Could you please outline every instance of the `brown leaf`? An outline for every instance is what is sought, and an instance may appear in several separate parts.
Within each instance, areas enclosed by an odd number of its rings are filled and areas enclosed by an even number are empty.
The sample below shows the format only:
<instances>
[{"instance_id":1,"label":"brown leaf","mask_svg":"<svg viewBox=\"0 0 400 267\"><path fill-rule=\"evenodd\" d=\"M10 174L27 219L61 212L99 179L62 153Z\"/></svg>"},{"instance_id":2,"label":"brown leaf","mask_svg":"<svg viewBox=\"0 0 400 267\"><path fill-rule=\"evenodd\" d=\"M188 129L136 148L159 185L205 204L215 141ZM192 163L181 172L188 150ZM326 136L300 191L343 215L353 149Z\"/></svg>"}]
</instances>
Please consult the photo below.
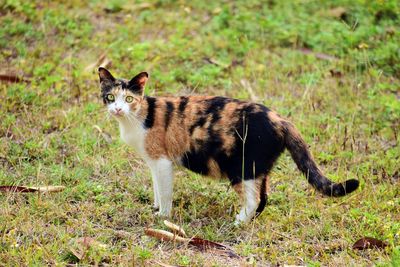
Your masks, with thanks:
<instances>
[{"instance_id":1,"label":"brown leaf","mask_svg":"<svg viewBox=\"0 0 400 267\"><path fill-rule=\"evenodd\" d=\"M0 192L25 193L39 192L43 193L58 192L62 191L66 188L63 186L46 186L38 187L18 186L0 186Z\"/></svg>"},{"instance_id":2,"label":"brown leaf","mask_svg":"<svg viewBox=\"0 0 400 267\"><path fill-rule=\"evenodd\" d=\"M196 237L190 238L185 238L172 233L167 231L149 228L145 229L145 234L163 241L176 241L182 243L187 243L203 251L208 250L206 251L217 253L215 254L224 255L235 258L240 258L232 249L222 244Z\"/></svg>"},{"instance_id":3,"label":"brown leaf","mask_svg":"<svg viewBox=\"0 0 400 267\"><path fill-rule=\"evenodd\" d=\"M333 69L329 70L329 71L332 77L339 78L340 78L344 75L343 74L341 71Z\"/></svg>"},{"instance_id":4,"label":"brown leaf","mask_svg":"<svg viewBox=\"0 0 400 267\"><path fill-rule=\"evenodd\" d=\"M24 193L37 192L37 190L28 187L22 186L0 186L0 192L10 192L14 193L19 192Z\"/></svg>"},{"instance_id":5,"label":"brown leaf","mask_svg":"<svg viewBox=\"0 0 400 267\"><path fill-rule=\"evenodd\" d=\"M355 242L353 246L353 249L357 249L360 250L376 248L381 249L382 249L389 245L388 244L387 242L383 241L370 237L364 237Z\"/></svg>"},{"instance_id":6,"label":"brown leaf","mask_svg":"<svg viewBox=\"0 0 400 267\"><path fill-rule=\"evenodd\" d=\"M174 233L177 235L184 237L186 237L186 234L182 227L181 227L166 220L164 220L164 224Z\"/></svg>"},{"instance_id":7,"label":"brown leaf","mask_svg":"<svg viewBox=\"0 0 400 267\"><path fill-rule=\"evenodd\" d=\"M225 245L208 240L196 237L194 237L190 239L189 244L193 245L201 250L210 250L214 251L214 252L222 255L226 255L230 257L236 258L240 258L233 250Z\"/></svg>"},{"instance_id":8,"label":"brown leaf","mask_svg":"<svg viewBox=\"0 0 400 267\"><path fill-rule=\"evenodd\" d=\"M30 81L29 79L19 76L12 74L0 74L0 81L8 82L13 83L19 83L24 82L29 83Z\"/></svg>"},{"instance_id":9,"label":"brown leaf","mask_svg":"<svg viewBox=\"0 0 400 267\"><path fill-rule=\"evenodd\" d=\"M221 244L215 242L200 238L196 237L193 237L189 242L190 244L195 246L203 250L211 249L212 248L223 249L227 249L227 247L225 245Z\"/></svg>"}]
</instances>

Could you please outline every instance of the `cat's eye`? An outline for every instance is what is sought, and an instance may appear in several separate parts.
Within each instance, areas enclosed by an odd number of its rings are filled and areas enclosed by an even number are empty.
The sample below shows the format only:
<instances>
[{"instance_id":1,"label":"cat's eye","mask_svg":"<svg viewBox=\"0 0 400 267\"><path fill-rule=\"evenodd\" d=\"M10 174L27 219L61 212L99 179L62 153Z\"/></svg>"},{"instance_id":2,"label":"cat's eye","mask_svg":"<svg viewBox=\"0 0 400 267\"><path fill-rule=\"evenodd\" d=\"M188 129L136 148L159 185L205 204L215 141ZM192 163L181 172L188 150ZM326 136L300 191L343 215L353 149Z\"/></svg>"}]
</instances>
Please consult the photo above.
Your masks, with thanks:
<instances>
[{"instance_id":1,"label":"cat's eye","mask_svg":"<svg viewBox=\"0 0 400 267\"><path fill-rule=\"evenodd\" d=\"M129 103L133 102L134 98L131 96L127 96L125 99L126 102Z\"/></svg>"},{"instance_id":2,"label":"cat's eye","mask_svg":"<svg viewBox=\"0 0 400 267\"><path fill-rule=\"evenodd\" d=\"M107 94L106 97L107 100L110 101L114 101L115 99L114 95L112 94Z\"/></svg>"}]
</instances>

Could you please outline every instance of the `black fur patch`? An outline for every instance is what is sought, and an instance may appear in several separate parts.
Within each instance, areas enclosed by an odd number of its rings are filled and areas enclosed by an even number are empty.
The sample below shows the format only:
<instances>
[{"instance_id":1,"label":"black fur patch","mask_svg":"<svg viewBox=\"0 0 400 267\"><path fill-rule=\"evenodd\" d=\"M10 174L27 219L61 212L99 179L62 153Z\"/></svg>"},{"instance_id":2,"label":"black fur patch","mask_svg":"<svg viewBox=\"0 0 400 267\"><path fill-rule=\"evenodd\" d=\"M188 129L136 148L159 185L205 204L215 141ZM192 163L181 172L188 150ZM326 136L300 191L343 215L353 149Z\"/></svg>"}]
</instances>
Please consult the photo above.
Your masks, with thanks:
<instances>
[{"instance_id":1,"label":"black fur patch","mask_svg":"<svg viewBox=\"0 0 400 267\"><path fill-rule=\"evenodd\" d=\"M145 100L147 101L148 105L148 109L146 118L144 122L144 126L148 129L153 127L154 123L155 116L156 98L150 97L146 97Z\"/></svg>"},{"instance_id":2,"label":"black fur patch","mask_svg":"<svg viewBox=\"0 0 400 267\"><path fill-rule=\"evenodd\" d=\"M219 134L213 130L209 129L208 131L209 137L207 140L196 140L197 144L201 145L199 150L192 148L189 152L185 154L182 160L183 167L184 166L192 171L205 175L209 174L209 169L207 164L210 159L216 159L218 156L218 154L224 154L221 149L223 143Z\"/></svg>"},{"instance_id":3,"label":"black fur patch","mask_svg":"<svg viewBox=\"0 0 400 267\"><path fill-rule=\"evenodd\" d=\"M191 148L182 159L183 165L193 171L202 174L208 174L208 169L207 162L211 159L215 160L221 170L222 174L227 175L232 185L239 183L243 180L249 180L262 175L267 175L275 161L284 150L284 140L275 130L272 123L269 119L267 114L269 110L265 106L259 105L261 111L255 112L255 104L249 104L240 108L236 111L236 115L241 119L234 125L227 125L225 131L234 133L235 139L235 143L229 156L222 148L223 141L219 132L214 130L212 122L208 130L208 139L204 141L198 150ZM189 130L193 132L196 127L203 126L207 117L212 115L212 120L219 121L220 112L229 101L239 101L221 97L216 97L208 100L210 102L205 113ZM243 150L243 139L247 131L247 134Z\"/></svg>"},{"instance_id":4,"label":"black fur patch","mask_svg":"<svg viewBox=\"0 0 400 267\"><path fill-rule=\"evenodd\" d=\"M179 104L179 105L178 109L180 113L183 117L183 114L187 105L189 100L188 97L182 96L180 98L181 100Z\"/></svg>"},{"instance_id":5,"label":"black fur patch","mask_svg":"<svg viewBox=\"0 0 400 267\"><path fill-rule=\"evenodd\" d=\"M214 98L207 100L207 109L203 112L205 113L200 112L197 114L199 118L197 120L189 129L189 132L191 136L196 127L203 127L207 120L207 118L211 117L210 123L211 121L210 127L212 127L221 117L220 113L224 108L226 104L230 101L234 100L222 97L214 97Z\"/></svg>"},{"instance_id":6,"label":"black fur patch","mask_svg":"<svg viewBox=\"0 0 400 267\"><path fill-rule=\"evenodd\" d=\"M182 165L188 169L192 171L203 175L207 175L209 173L209 169L207 165L208 160L208 156L202 153L199 153L193 150L190 151L186 153L185 153L182 159Z\"/></svg>"},{"instance_id":7,"label":"black fur patch","mask_svg":"<svg viewBox=\"0 0 400 267\"><path fill-rule=\"evenodd\" d=\"M216 122L221 118L220 115L221 110L223 110L225 106L230 100L230 99L222 97L216 97L209 100L208 99L208 103L209 101L207 109L205 112L206 115L211 114L212 118L211 123L215 123Z\"/></svg>"},{"instance_id":8,"label":"black fur patch","mask_svg":"<svg viewBox=\"0 0 400 267\"><path fill-rule=\"evenodd\" d=\"M202 127L206 122L206 117L202 116L189 128L189 132L191 136L192 135L195 128L198 127Z\"/></svg>"},{"instance_id":9,"label":"black fur patch","mask_svg":"<svg viewBox=\"0 0 400 267\"><path fill-rule=\"evenodd\" d=\"M102 82L101 83L101 96L103 100L103 103L106 104L110 102L106 97L109 92L113 89L114 85L114 83L109 81L104 81Z\"/></svg>"},{"instance_id":10,"label":"black fur patch","mask_svg":"<svg viewBox=\"0 0 400 267\"><path fill-rule=\"evenodd\" d=\"M124 80L119 79L118 82L122 89L127 90L131 89L129 87L129 86L128 82Z\"/></svg>"},{"instance_id":11,"label":"black fur patch","mask_svg":"<svg viewBox=\"0 0 400 267\"><path fill-rule=\"evenodd\" d=\"M231 165L227 170L229 179L233 185L245 180L254 179L262 175L267 175L275 162L284 149L284 140L277 133L267 115L268 108L261 106L261 111L257 112L253 112L254 108L252 104L251 104L238 111L238 115L240 119L235 126L236 133L236 145L235 150L230 159Z\"/></svg>"},{"instance_id":12,"label":"black fur patch","mask_svg":"<svg viewBox=\"0 0 400 267\"><path fill-rule=\"evenodd\" d=\"M192 171L204 174L209 173L207 163L211 158L217 162L222 173L228 176L232 185L239 183L243 180L247 180L254 179L262 175L267 175L275 162L284 149L284 140L276 131L267 114L269 110L265 106L259 105L260 111L255 112L255 104L249 104L237 109L236 116L241 119L234 125L227 125L225 131L234 133L235 139L235 143L229 156L222 148L223 142L219 132L214 130L212 122L207 130L209 136L198 150L192 149L188 151L182 160L183 165ZM225 98L216 97L208 100L210 103L207 110L208 116L212 116L212 120L219 121L220 112L229 101L238 101ZM204 120L200 119L190 128L193 131L196 126L200 126Z\"/></svg>"},{"instance_id":13,"label":"black fur patch","mask_svg":"<svg viewBox=\"0 0 400 267\"><path fill-rule=\"evenodd\" d=\"M165 129L167 129L169 125L171 119L173 115L174 107L172 102L168 101L166 103L165 123Z\"/></svg>"},{"instance_id":14,"label":"black fur patch","mask_svg":"<svg viewBox=\"0 0 400 267\"><path fill-rule=\"evenodd\" d=\"M187 168L197 173L205 175L209 174L209 169L207 164L211 158L216 160L216 158L225 156L225 152L221 150L223 143L219 132L213 129L213 125L212 122L208 128L207 127L208 137L206 140L196 140L196 142L199 146L199 149L191 148L191 150L186 153L182 159L182 164ZM218 97L207 100L208 109L203 113L198 114L199 118L189 129L190 134L192 134L196 127L203 127L206 122L208 117L218 114L214 116L219 116L219 112L230 99L219 97Z\"/></svg>"},{"instance_id":15,"label":"black fur patch","mask_svg":"<svg viewBox=\"0 0 400 267\"><path fill-rule=\"evenodd\" d=\"M260 201L258 206L256 210L256 213L255 217L259 216L261 214L265 207L267 203L267 194L266 189L267 191L266 185L267 181L267 177L265 176L262 181L260 187Z\"/></svg>"}]
</instances>

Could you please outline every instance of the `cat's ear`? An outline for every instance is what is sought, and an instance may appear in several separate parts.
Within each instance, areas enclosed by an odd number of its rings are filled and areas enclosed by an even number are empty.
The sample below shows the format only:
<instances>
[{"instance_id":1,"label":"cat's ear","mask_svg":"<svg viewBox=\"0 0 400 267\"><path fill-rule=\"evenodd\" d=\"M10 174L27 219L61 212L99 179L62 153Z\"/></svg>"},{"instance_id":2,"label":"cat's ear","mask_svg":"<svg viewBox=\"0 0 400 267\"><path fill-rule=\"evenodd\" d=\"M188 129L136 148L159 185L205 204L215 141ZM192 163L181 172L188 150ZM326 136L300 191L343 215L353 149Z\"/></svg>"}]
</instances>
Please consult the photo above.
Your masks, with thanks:
<instances>
[{"instance_id":1,"label":"cat's ear","mask_svg":"<svg viewBox=\"0 0 400 267\"><path fill-rule=\"evenodd\" d=\"M115 80L115 79L111 73L106 69L102 67L99 67L98 72L100 80L100 83L104 82L108 83L110 82L114 82Z\"/></svg>"},{"instance_id":2,"label":"cat's ear","mask_svg":"<svg viewBox=\"0 0 400 267\"><path fill-rule=\"evenodd\" d=\"M128 86L129 89L133 92L137 94L143 95L145 86L149 76L147 72L141 72L130 80Z\"/></svg>"}]
</instances>

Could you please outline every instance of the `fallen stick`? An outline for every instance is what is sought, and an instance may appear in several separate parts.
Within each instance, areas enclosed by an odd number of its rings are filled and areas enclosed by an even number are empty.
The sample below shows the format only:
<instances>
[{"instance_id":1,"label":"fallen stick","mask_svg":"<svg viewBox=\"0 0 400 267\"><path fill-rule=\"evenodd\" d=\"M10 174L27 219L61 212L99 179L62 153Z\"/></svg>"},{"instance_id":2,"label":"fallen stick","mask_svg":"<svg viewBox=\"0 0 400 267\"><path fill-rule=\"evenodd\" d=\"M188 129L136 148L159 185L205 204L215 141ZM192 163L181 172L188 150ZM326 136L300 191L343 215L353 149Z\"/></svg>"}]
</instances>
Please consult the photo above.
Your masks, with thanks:
<instances>
[{"instance_id":1,"label":"fallen stick","mask_svg":"<svg viewBox=\"0 0 400 267\"><path fill-rule=\"evenodd\" d=\"M203 251L207 250L211 250L220 254L221 255L226 255L230 257L236 258L240 258L232 249L222 244L196 237L190 238L185 238L167 231L149 228L145 229L145 234L163 241L170 241L174 242L187 243Z\"/></svg>"},{"instance_id":2,"label":"fallen stick","mask_svg":"<svg viewBox=\"0 0 400 267\"><path fill-rule=\"evenodd\" d=\"M185 232L182 227L179 226L166 220L164 220L164 224L175 234L179 235L183 237L186 237L187 236Z\"/></svg>"},{"instance_id":3,"label":"fallen stick","mask_svg":"<svg viewBox=\"0 0 400 267\"><path fill-rule=\"evenodd\" d=\"M0 186L0 192L22 193L27 193L38 192L42 193L59 192L64 190L66 188L63 186L45 186L37 187L19 186Z\"/></svg>"},{"instance_id":4,"label":"fallen stick","mask_svg":"<svg viewBox=\"0 0 400 267\"><path fill-rule=\"evenodd\" d=\"M146 229L145 230L145 234L149 236L151 236L163 241L175 241L183 243L190 242L190 239L182 237L167 231L155 229L148 228Z\"/></svg>"}]
</instances>

